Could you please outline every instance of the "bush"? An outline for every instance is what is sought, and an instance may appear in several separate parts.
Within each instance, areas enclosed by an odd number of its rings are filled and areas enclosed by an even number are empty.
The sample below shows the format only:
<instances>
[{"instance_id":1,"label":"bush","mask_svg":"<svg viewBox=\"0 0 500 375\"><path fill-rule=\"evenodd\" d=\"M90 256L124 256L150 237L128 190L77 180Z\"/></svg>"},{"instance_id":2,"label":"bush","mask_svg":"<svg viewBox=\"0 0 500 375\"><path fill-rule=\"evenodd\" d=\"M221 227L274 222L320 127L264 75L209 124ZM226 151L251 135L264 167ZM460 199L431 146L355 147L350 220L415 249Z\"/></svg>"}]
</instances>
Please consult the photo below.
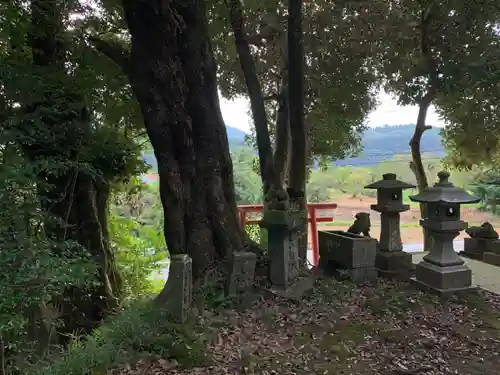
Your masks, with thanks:
<instances>
[{"instance_id":1,"label":"bush","mask_svg":"<svg viewBox=\"0 0 500 375\"><path fill-rule=\"evenodd\" d=\"M261 229L259 225L257 224L249 224L251 225L246 225L245 230L249 238L253 241L259 244L261 239Z\"/></svg>"},{"instance_id":2,"label":"bush","mask_svg":"<svg viewBox=\"0 0 500 375\"><path fill-rule=\"evenodd\" d=\"M66 289L72 286L85 287L91 285L95 280L95 268L87 251L72 241L61 242L49 237L44 229L44 223L54 223L57 219L42 211L37 189L45 188L46 184L36 177L48 166L42 163L31 163L22 157L14 155L0 166L0 249L0 266L3 271L0 280L0 338L3 342L5 351L0 353L2 361L10 373L18 372L23 364L42 352L49 346L54 327L57 323L58 313L51 305L54 296L61 296ZM51 168L65 168L56 162L51 162Z\"/></svg>"},{"instance_id":3,"label":"bush","mask_svg":"<svg viewBox=\"0 0 500 375\"><path fill-rule=\"evenodd\" d=\"M181 367L193 367L200 366L206 363L208 359L205 349L206 345L202 342L199 328L191 322L180 324L173 323L166 311L156 306L149 300L136 302L109 319L91 335L83 339L75 339L69 347L62 355L58 355L53 362L37 363L24 371L24 375L104 375L110 369L120 365L134 363L141 358L152 358L175 359Z\"/></svg>"},{"instance_id":4,"label":"bush","mask_svg":"<svg viewBox=\"0 0 500 375\"><path fill-rule=\"evenodd\" d=\"M327 187L321 186L313 184L310 184L307 188L307 198L308 202L312 203L325 202L329 200L329 192Z\"/></svg>"},{"instance_id":5,"label":"bush","mask_svg":"<svg viewBox=\"0 0 500 375\"><path fill-rule=\"evenodd\" d=\"M149 293L154 290L154 281L151 276L157 271L164 267L163 261L167 258L168 254L164 243L163 234L158 232L153 226L143 226L131 217L126 217L111 216L109 220L110 241L123 281L123 299L132 299Z\"/></svg>"}]
</instances>

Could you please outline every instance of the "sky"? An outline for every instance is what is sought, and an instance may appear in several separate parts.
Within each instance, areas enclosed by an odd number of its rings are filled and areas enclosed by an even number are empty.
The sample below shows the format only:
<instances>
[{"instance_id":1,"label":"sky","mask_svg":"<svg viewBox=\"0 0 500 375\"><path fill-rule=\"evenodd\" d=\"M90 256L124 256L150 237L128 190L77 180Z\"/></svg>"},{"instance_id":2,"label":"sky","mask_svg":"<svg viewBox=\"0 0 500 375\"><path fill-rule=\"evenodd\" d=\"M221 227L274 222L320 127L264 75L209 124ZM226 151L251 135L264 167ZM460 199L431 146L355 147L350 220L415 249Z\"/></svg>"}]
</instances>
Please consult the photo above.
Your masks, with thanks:
<instances>
[{"instance_id":1,"label":"sky","mask_svg":"<svg viewBox=\"0 0 500 375\"><path fill-rule=\"evenodd\" d=\"M369 115L367 122L367 126L374 127L385 125L395 125L416 123L418 111L418 106L399 106L394 98L383 92L378 94L379 106ZM251 119L248 114L249 106L248 100L243 98L230 101L221 98L221 109L226 125L237 128L248 133L251 126ZM444 127L444 121L439 118L434 107L430 107L427 117L427 124L436 127Z\"/></svg>"}]
</instances>

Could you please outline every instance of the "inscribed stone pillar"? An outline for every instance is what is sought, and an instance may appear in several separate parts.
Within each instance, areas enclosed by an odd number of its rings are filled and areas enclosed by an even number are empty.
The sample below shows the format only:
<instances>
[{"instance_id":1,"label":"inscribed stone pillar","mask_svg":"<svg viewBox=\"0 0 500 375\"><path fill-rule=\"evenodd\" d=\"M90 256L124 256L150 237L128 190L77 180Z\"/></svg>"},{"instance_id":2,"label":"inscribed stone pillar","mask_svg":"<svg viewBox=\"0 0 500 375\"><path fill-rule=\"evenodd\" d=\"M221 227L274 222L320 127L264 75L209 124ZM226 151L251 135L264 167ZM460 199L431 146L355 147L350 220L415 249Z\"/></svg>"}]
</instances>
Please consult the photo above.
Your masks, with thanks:
<instances>
[{"instance_id":1,"label":"inscribed stone pillar","mask_svg":"<svg viewBox=\"0 0 500 375\"><path fill-rule=\"evenodd\" d=\"M180 322L184 322L190 314L192 301L192 260L187 254L176 254L171 256L170 261L169 273L165 288L165 295L169 297L166 301L166 307L176 321Z\"/></svg>"},{"instance_id":2,"label":"inscribed stone pillar","mask_svg":"<svg viewBox=\"0 0 500 375\"><path fill-rule=\"evenodd\" d=\"M380 236L379 247L385 251L389 252L402 251L403 247L400 232L400 216L399 212L381 212L381 229Z\"/></svg>"},{"instance_id":3,"label":"inscribed stone pillar","mask_svg":"<svg viewBox=\"0 0 500 375\"><path fill-rule=\"evenodd\" d=\"M229 269L228 278L226 286L226 295L239 295L249 293L253 286L255 268L257 257L256 253L248 252L234 252L229 264Z\"/></svg>"},{"instance_id":4,"label":"inscribed stone pillar","mask_svg":"<svg viewBox=\"0 0 500 375\"><path fill-rule=\"evenodd\" d=\"M289 210L284 211L276 210L266 210L260 225L266 228L268 233L269 274L272 285L280 289L287 289L297 281L300 273L300 261L298 251L298 236L294 233L297 228L300 218L300 212Z\"/></svg>"},{"instance_id":5,"label":"inscribed stone pillar","mask_svg":"<svg viewBox=\"0 0 500 375\"><path fill-rule=\"evenodd\" d=\"M289 196L290 208L292 211L296 211L298 216L298 222L296 230L292 233L297 237L298 255L301 263L300 266L307 267L308 236L308 223L307 200L305 196L305 192L298 192L294 190L289 188L287 192Z\"/></svg>"}]
</instances>

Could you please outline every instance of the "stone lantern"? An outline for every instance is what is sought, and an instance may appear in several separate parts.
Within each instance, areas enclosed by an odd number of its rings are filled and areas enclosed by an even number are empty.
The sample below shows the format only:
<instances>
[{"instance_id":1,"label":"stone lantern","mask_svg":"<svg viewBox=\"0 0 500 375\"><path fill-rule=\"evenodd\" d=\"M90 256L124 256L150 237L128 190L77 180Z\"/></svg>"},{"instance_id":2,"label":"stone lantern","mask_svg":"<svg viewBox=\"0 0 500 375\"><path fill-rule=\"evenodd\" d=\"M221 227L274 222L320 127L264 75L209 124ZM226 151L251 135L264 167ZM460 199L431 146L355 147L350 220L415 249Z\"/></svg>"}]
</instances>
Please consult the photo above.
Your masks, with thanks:
<instances>
[{"instance_id":1,"label":"stone lantern","mask_svg":"<svg viewBox=\"0 0 500 375\"><path fill-rule=\"evenodd\" d=\"M455 187L449 180L450 173L443 171L438 173L439 182L425 189L420 193L409 198L413 201L427 204L427 216L420 220L420 225L428 231L429 241L429 252L416 267L416 277L412 279L416 284L425 289L429 289L440 294L449 294L457 292L468 291L472 289L472 272L454 250L453 241L459 234L459 232L467 228L468 224L460 219L460 205L479 202L480 198L468 194L465 190Z\"/></svg>"},{"instance_id":2,"label":"stone lantern","mask_svg":"<svg viewBox=\"0 0 500 375\"><path fill-rule=\"evenodd\" d=\"M412 264L412 255L408 253L403 252L400 229L400 213L409 210L409 205L403 204L403 189L415 188L415 186L396 179L396 175L392 173L383 174L383 179L366 186L365 189L377 189L377 204L371 205L371 209L381 214L381 230L379 244L379 248L377 252L375 265L378 269L381 276L388 277L408 277Z\"/></svg>"}]
</instances>

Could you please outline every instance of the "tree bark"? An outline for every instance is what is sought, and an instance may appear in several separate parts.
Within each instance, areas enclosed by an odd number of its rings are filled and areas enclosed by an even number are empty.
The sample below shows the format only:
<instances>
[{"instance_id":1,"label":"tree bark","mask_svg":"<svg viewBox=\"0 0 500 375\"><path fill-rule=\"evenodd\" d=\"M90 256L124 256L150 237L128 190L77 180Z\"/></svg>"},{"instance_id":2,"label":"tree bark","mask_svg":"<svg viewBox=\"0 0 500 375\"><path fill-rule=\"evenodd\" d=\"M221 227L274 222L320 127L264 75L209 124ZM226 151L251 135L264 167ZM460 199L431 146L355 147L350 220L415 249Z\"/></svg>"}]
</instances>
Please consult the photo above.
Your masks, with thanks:
<instances>
[{"instance_id":1,"label":"tree bark","mask_svg":"<svg viewBox=\"0 0 500 375\"><path fill-rule=\"evenodd\" d=\"M430 7L427 9L422 9L420 23L420 46L422 62L428 73L429 82L426 94L422 96L419 101L419 110L414 133L410 141L412 159L410 166L415 175L417 182L417 186L419 193L428 186L428 182L421 156L421 141L423 134L427 130L432 128L426 125L426 119L429 108L436 95L439 83L439 76L436 63L433 58L430 48L429 28L435 4ZM423 229L424 245L424 249L428 249L428 235L427 230ZM420 204L421 218L426 217L426 208L424 204Z\"/></svg>"},{"instance_id":2,"label":"tree bark","mask_svg":"<svg viewBox=\"0 0 500 375\"><path fill-rule=\"evenodd\" d=\"M230 256L232 252L242 250L244 234L238 220L233 180L233 173L226 130L221 114L216 81L216 66L211 48L204 5L202 1L122 0L125 15L132 41L131 55L124 68L129 78L143 115L146 129L158 162L159 190L165 217L164 232L170 254L188 253L193 259L193 282L202 278L207 270Z\"/></svg>"},{"instance_id":3,"label":"tree bark","mask_svg":"<svg viewBox=\"0 0 500 375\"><path fill-rule=\"evenodd\" d=\"M279 179L274 164L271 143L269 135L268 123L265 108L264 97L256 71L255 64L252 57L244 24L244 14L242 5L240 0L226 0L226 4L230 15L230 21L234 35L235 43L240 63L244 76L250 100L252 113L256 132L256 137L259 156L261 176L264 188L265 195L270 188L280 189Z\"/></svg>"},{"instance_id":4,"label":"tree bark","mask_svg":"<svg viewBox=\"0 0 500 375\"><path fill-rule=\"evenodd\" d=\"M278 99L279 101L275 127L275 142L273 162L276 169L276 172L280 186L284 186L287 177L288 165L290 158L291 141L289 120L288 89L288 77L284 77L281 81L281 87Z\"/></svg>"},{"instance_id":5,"label":"tree bark","mask_svg":"<svg viewBox=\"0 0 500 375\"><path fill-rule=\"evenodd\" d=\"M426 9L422 9L420 23L420 47L422 63L425 67L428 73L429 82L426 94L421 97L419 101L419 110L414 133L410 141L410 145L412 156L412 161L411 168L415 175L417 182L417 186L420 191L428 186L427 179L421 157L421 148L420 150L421 139L425 131L432 128L426 125L426 119L428 110L436 95L437 87L439 82L437 67L430 50L429 29L432 15L433 7ZM423 214L423 207L421 209Z\"/></svg>"},{"instance_id":6,"label":"tree bark","mask_svg":"<svg viewBox=\"0 0 500 375\"><path fill-rule=\"evenodd\" d=\"M302 0L289 0L288 33L288 49L289 81L289 101L290 125L292 149L291 158L291 169L288 178L288 188L292 190L297 194L301 194L305 197L307 153L306 152L306 133L304 123L304 58L302 36Z\"/></svg>"},{"instance_id":7,"label":"tree bark","mask_svg":"<svg viewBox=\"0 0 500 375\"><path fill-rule=\"evenodd\" d=\"M429 186L428 183L421 156L421 140L423 135L426 130L431 129L431 126L425 125L427 113L431 103L430 98L425 97L420 103L416 126L412 137L410 143L412 158L412 163L411 167L416 177L418 190L420 191Z\"/></svg>"},{"instance_id":8,"label":"tree bark","mask_svg":"<svg viewBox=\"0 0 500 375\"><path fill-rule=\"evenodd\" d=\"M305 129L304 112L304 62L302 22L302 0L288 0L288 61L289 83L289 119L291 139L291 146L290 167L288 177L288 192L290 199L291 206L301 211L303 216L300 229L297 231L298 236L299 256L302 260L303 265L306 265L307 257L307 238L308 232L306 187L307 165L307 152L306 148L307 136Z\"/></svg>"}]
</instances>

